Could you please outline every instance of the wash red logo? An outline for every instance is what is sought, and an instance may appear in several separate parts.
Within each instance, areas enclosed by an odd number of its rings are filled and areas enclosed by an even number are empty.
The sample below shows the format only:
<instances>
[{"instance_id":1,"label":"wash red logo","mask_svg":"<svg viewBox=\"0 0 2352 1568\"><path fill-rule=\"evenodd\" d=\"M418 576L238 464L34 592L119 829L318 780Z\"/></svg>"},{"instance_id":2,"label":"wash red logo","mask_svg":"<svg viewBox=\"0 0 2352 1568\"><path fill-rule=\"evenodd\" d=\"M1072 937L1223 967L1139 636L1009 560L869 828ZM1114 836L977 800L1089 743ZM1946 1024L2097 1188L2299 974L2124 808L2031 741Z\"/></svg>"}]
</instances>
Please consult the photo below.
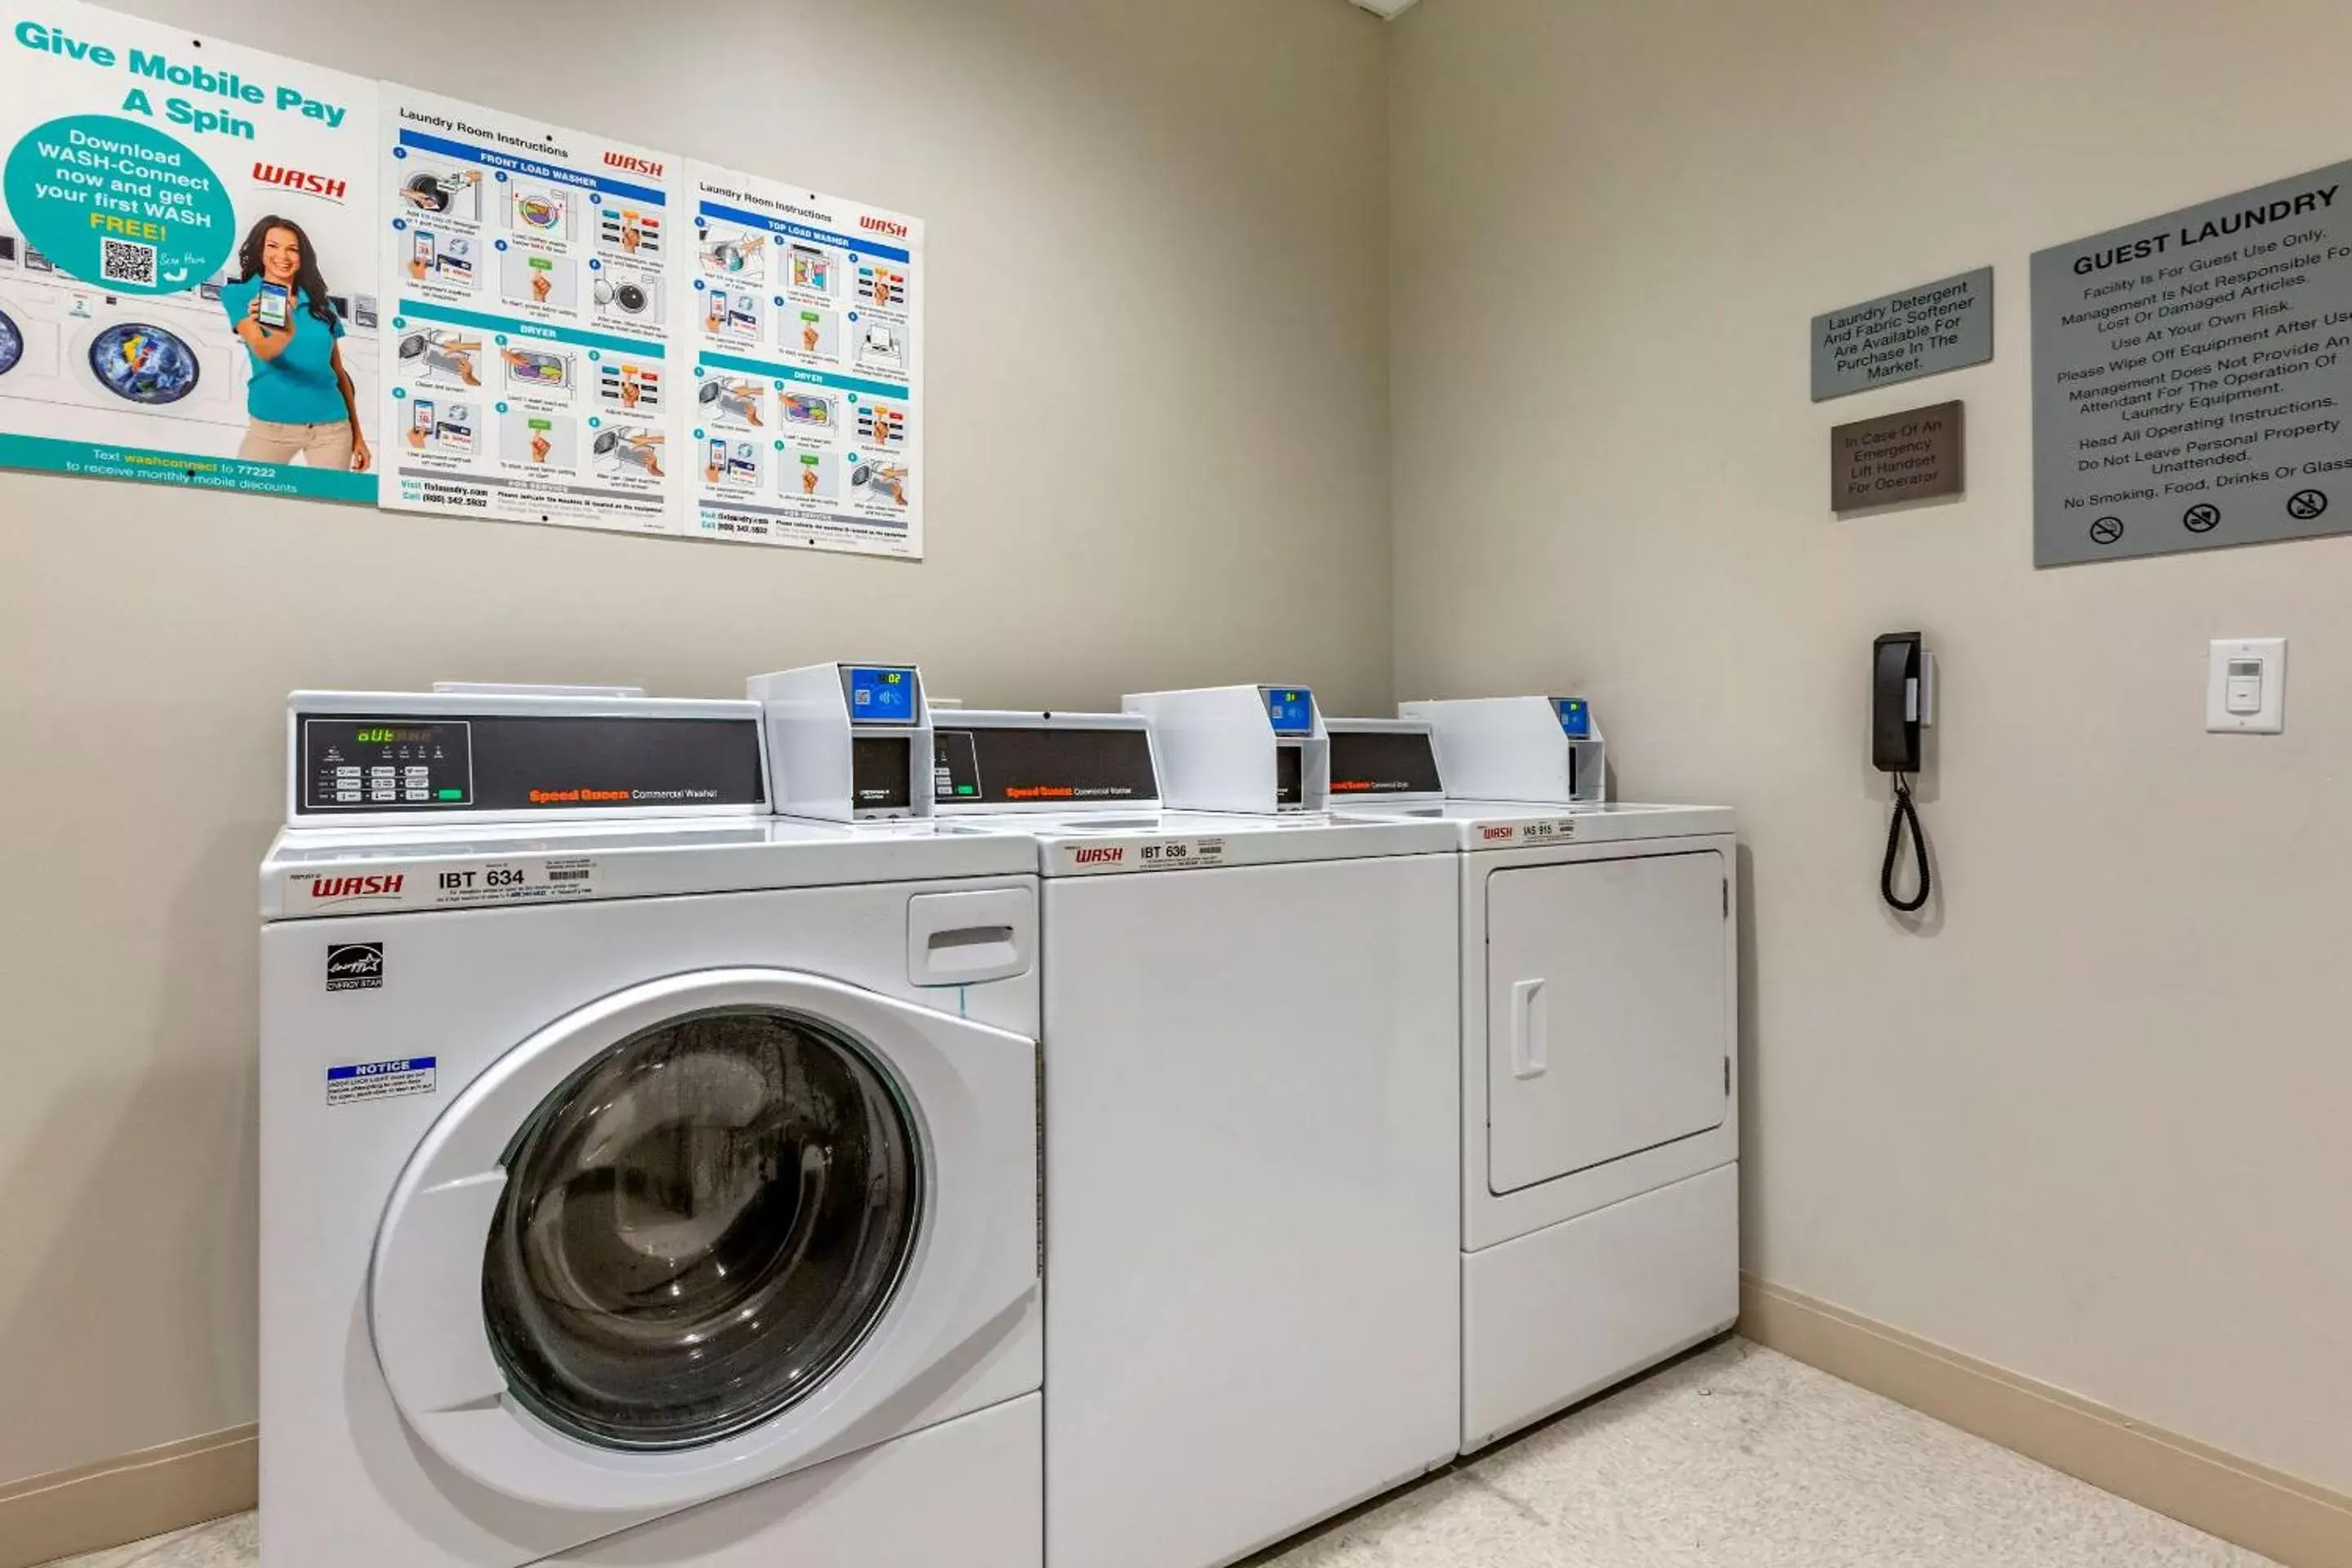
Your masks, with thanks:
<instances>
[{"instance_id":1,"label":"wash red logo","mask_svg":"<svg viewBox=\"0 0 2352 1568\"><path fill-rule=\"evenodd\" d=\"M405 882L404 874L386 875L317 876L310 880L310 894L314 901L393 897L400 894Z\"/></svg>"},{"instance_id":2,"label":"wash red logo","mask_svg":"<svg viewBox=\"0 0 2352 1568\"><path fill-rule=\"evenodd\" d=\"M1074 861L1077 865L1114 864L1124 860L1124 847L1079 847L1074 850Z\"/></svg>"},{"instance_id":3,"label":"wash red logo","mask_svg":"<svg viewBox=\"0 0 2352 1568\"><path fill-rule=\"evenodd\" d=\"M339 203L347 199L347 184L344 180L281 165L257 162L252 168L252 178L257 184L313 195Z\"/></svg>"},{"instance_id":4,"label":"wash red logo","mask_svg":"<svg viewBox=\"0 0 2352 1568\"><path fill-rule=\"evenodd\" d=\"M866 214L860 217L860 228L901 238L909 237L910 230L909 225Z\"/></svg>"},{"instance_id":5,"label":"wash red logo","mask_svg":"<svg viewBox=\"0 0 2352 1568\"><path fill-rule=\"evenodd\" d=\"M1508 826L1483 827L1481 833L1483 841L1491 842L1510 839L1517 829Z\"/></svg>"},{"instance_id":6,"label":"wash red logo","mask_svg":"<svg viewBox=\"0 0 2352 1568\"><path fill-rule=\"evenodd\" d=\"M661 162L608 150L603 156L605 166L659 179L664 174L665 165Z\"/></svg>"}]
</instances>

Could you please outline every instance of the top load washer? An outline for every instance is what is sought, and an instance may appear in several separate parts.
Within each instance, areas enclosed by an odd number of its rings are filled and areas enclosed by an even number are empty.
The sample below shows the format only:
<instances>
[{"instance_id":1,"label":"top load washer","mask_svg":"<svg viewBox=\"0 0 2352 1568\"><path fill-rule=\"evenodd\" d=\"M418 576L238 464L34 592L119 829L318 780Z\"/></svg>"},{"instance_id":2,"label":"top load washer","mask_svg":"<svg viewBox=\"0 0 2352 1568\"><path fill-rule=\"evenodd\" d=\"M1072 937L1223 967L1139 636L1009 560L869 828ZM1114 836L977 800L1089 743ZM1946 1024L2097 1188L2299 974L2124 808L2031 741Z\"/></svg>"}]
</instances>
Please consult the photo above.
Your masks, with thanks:
<instances>
[{"instance_id":1,"label":"top load washer","mask_svg":"<svg viewBox=\"0 0 2352 1568\"><path fill-rule=\"evenodd\" d=\"M523 1564L733 1568L773 1561L1037 1568L1042 1559L1036 881L1025 838L780 821L768 815L763 726L755 704L454 691L432 696L299 692L290 702L288 822L261 868L261 1542L266 1568L520 1568Z\"/></svg>"},{"instance_id":2,"label":"top load washer","mask_svg":"<svg viewBox=\"0 0 2352 1568\"><path fill-rule=\"evenodd\" d=\"M1335 790L1348 786L1338 817L1442 823L1454 837L1459 868L1454 931L1463 966L1459 1019L1464 1451L1475 1449L1728 1328L1738 1313L1737 898L1736 817L1730 808L1539 800L1547 781L1601 783L1598 731L1582 699L1532 698L1405 704L1402 720L1328 721ZM1504 801L1451 798L1456 757L1486 784L1521 795Z\"/></svg>"},{"instance_id":3,"label":"top load washer","mask_svg":"<svg viewBox=\"0 0 2352 1568\"><path fill-rule=\"evenodd\" d=\"M1297 794L1320 795L1311 692L1286 687L1280 727L1255 688L1211 700L1183 737L1146 715L940 712L935 726L933 810L948 827L1024 826L1034 839L1043 884L1047 1132L1047 1557L1058 1568L1214 1568L1449 1459L1458 1439L1457 1127L1452 832L1435 824L1335 824L1319 814L1278 811L1280 747L1298 742ZM1156 783L1179 805L1174 780L1224 773L1257 787L1246 815L1155 809Z\"/></svg>"}]
</instances>

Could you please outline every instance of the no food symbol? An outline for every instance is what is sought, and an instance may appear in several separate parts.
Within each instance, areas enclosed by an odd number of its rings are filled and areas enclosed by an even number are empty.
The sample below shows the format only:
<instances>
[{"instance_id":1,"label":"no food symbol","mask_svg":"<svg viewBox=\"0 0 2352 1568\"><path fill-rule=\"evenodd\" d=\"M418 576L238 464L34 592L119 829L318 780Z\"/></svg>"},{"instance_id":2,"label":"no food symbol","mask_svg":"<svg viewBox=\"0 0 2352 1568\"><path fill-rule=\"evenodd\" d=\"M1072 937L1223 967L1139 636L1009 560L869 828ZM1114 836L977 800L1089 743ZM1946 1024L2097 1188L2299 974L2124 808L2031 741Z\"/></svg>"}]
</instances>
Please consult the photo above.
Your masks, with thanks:
<instances>
[{"instance_id":1,"label":"no food symbol","mask_svg":"<svg viewBox=\"0 0 2352 1568\"><path fill-rule=\"evenodd\" d=\"M2208 502L2190 507L2183 515L2183 524L2189 531L2201 534L2211 531L2219 525L2222 514L2218 507Z\"/></svg>"},{"instance_id":2,"label":"no food symbol","mask_svg":"<svg viewBox=\"0 0 2352 1568\"><path fill-rule=\"evenodd\" d=\"M2125 531L2125 525L2118 517L2107 516L2096 520L2090 527L2090 536L2094 542L2103 545L2113 545L2121 540Z\"/></svg>"},{"instance_id":3,"label":"no food symbol","mask_svg":"<svg viewBox=\"0 0 2352 1568\"><path fill-rule=\"evenodd\" d=\"M2326 492L2314 489L2298 491L2288 499L2287 507L2290 516L2298 521L2310 521L2317 518L2328 510L2329 500Z\"/></svg>"}]
</instances>

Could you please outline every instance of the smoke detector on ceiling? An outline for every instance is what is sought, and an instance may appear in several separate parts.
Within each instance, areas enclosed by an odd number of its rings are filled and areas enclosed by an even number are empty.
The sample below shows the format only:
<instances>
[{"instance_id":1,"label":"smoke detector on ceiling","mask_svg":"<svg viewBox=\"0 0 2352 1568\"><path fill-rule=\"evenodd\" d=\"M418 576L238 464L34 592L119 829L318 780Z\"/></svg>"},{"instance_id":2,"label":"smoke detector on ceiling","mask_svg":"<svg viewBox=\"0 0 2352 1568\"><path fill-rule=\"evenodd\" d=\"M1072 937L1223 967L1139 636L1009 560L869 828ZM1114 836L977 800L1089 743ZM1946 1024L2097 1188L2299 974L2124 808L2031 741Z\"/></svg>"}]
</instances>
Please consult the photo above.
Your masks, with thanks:
<instances>
[{"instance_id":1,"label":"smoke detector on ceiling","mask_svg":"<svg viewBox=\"0 0 2352 1568\"><path fill-rule=\"evenodd\" d=\"M1414 4L1416 0L1350 0L1359 7L1386 19L1392 19Z\"/></svg>"}]
</instances>

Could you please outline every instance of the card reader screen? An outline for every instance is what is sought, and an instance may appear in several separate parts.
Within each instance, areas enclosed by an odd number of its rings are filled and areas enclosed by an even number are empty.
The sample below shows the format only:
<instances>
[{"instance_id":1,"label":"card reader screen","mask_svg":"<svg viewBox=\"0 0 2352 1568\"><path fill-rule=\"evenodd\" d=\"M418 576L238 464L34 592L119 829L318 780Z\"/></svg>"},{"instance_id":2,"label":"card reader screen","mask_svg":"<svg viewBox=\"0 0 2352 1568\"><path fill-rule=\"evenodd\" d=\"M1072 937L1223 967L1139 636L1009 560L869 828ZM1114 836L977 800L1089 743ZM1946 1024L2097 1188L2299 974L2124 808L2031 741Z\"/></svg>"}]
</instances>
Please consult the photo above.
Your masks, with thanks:
<instances>
[{"instance_id":1,"label":"card reader screen","mask_svg":"<svg viewBox=\"0 0 2352 1568\"><path fill-rule=\"evenodd\" d=\"M1574 740L1589 740L1591 732L1591 716L1589 704L1581 698L1559 698L1554 700L1559 719L1566 737Z\"/></svg>"},{"instance_id":2,"label":"card reader screen","mask_svg":"<svg viewBox=\"0 0 2352 1568\"><path fill-rule=\"evenodd\" d=\"M914 725L917 721L917 675L913 669L899 668L850 667L846 673L852 723Z\"/></svg>"},{"instance_id":3,"label":"card reader screen","mask_svg":"<svg viewBox=\"0 0 2352 1568\"><path fill-rule=\"evenodd\" d=\"M1312 734L1314 708L1311 692L1304 689L1265 688L1264 692L1268 714L1274 732L1281 736L1307 736Z\"/></svg>"}]
</instances>

